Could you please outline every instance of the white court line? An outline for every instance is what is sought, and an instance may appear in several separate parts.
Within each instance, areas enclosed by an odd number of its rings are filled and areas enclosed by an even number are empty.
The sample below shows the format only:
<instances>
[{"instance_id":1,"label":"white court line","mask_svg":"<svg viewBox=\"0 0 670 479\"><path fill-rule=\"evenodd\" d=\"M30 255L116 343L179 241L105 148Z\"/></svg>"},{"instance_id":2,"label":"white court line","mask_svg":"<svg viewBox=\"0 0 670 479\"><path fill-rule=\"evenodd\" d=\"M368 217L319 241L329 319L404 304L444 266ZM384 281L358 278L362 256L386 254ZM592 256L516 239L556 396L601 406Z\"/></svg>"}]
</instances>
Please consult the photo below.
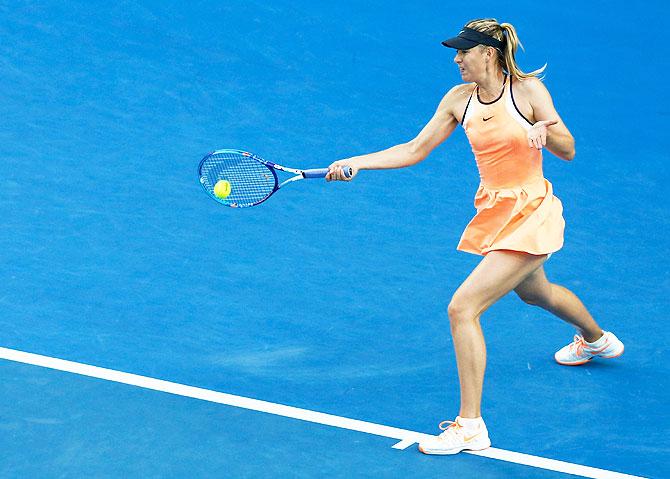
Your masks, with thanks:
<instances>
[{"instance_id":1,"label":"white court line","mask_svg":"<svg viewBox=\"0 0 670 479\"><path fill-rule=\"evenodd\" d=\"M394 445L392 447L396 449L402 450L406 449L416 443L416 440L413 438L407 438L402 440Z\"/></svg>"},{"instance_id":2,"label":"white court line","mask_svg":"<svg viewBox=\"0 0 670 479\"><path fill-rule=\"evenodd\" d=\"M239 396L123 372L16 350L0 347L0 359L13 361L110 381L202 400L301 420L400 440L393 447L397 449L404 449L430 435L412 431L288 406ZM483 451L464 451L471 454L533 467L597 479L645 479L636 476L525 454L494 448L489 448Z\"/></svg>"}]
</instances>

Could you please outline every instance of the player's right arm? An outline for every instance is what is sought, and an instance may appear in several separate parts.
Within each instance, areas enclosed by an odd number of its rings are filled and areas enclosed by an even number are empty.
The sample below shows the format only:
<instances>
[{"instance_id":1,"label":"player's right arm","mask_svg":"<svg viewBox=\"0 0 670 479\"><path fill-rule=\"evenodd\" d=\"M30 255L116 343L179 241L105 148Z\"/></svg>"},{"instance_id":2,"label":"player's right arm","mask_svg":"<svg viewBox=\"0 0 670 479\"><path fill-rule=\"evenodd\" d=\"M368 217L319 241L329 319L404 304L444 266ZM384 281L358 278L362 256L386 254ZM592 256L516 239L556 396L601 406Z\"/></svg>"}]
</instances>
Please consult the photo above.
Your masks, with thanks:
<instances>
[{"instance_id":1,"label":"player's right arm","mask_svg":"<svg viewBox=\"0 0 670 479\"><path fill-rule=\"evenodd\" d=\"M401 168L413 165L425 159L435 148L449 137L459 123L455 112L464 108L463 100L467 101L465 94L467 90L467 85L458 85L450 90L441 101L435 113L431 119L414 139L408 142L400 144L379 152L339 160L330 165L326 180L351 180L360 169L384 169ZM343 177L342 166L349 166L353 170L350 178Z\"/></svg>"}]
</instances>

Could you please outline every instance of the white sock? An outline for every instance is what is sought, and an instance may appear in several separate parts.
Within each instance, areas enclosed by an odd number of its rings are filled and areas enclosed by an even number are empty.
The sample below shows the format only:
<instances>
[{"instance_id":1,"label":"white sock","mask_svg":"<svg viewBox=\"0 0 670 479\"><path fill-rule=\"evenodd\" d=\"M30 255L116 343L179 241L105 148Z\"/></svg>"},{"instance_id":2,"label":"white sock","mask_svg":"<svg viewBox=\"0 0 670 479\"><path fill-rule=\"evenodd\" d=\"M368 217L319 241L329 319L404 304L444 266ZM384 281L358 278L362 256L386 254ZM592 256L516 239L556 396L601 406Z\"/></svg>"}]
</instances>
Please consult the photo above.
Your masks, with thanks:
<instances>
[{"instance_id":1,"label":"white sock","mask_svg":"<svg viewBox=\"0 0 670 479\"><path fill-rule=\"evenodd\" d=\"M482 417L474 418L463 418L459 416L456 421L467 430L476 430L484 426L484 422Z\"/></svg>"},{"instance_id":2,"label":"white sock","mask_svg":"<svg viewBox=\"0 0 670 479\"><path fill-rule=\"evenodd\" d=\"M603 332L603 334L599 339L592 343L586 342L585 340L586 345L593 348L598 348L604 345L606 341L606 332Z\"/></svg>"}]
</instances>

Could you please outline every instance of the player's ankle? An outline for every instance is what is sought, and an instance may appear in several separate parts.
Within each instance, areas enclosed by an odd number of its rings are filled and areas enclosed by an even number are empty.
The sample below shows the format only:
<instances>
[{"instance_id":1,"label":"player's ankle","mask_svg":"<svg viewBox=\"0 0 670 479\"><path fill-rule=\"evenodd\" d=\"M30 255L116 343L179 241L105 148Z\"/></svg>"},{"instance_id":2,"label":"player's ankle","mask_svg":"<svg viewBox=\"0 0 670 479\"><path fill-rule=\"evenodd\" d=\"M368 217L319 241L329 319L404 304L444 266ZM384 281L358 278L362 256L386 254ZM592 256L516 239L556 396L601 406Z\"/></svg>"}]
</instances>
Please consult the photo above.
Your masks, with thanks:
<instances>
[{"instance_id":1,"label":"player's ankle","mask_svg":"<svg viewBox=\"0 0 670 479\"><path fill-rule=\"evenodd\" d=\"M598 342L599 341L603 340L605 336L605 332L602 330L598 330L598 332L593 332L589 333L583 332L582 336L588 345L591 346Z\"/></svg>"},{"instance_id":2,"label":"player's ankle","mask_svg":"<svg viewBox=\"0 0 670 479\"><path fill-rule=\"evenodd\" d=\"M482 416L476 417L465 417L459 416L456 421L467 430L476 430L484 426L484 422Z\"/></svg>"}]
</instances>

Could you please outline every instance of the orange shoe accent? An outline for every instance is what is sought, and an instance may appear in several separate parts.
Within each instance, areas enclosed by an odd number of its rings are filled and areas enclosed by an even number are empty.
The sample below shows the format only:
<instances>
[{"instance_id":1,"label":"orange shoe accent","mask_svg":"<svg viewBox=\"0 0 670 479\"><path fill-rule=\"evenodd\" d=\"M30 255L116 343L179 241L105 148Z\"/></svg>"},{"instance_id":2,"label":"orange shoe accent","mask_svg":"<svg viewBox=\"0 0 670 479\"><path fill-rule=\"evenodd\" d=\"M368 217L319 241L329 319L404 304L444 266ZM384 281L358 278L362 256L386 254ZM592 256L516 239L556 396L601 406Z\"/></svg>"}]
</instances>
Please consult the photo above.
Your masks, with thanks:
<instances>
[{"instance_id":1,"label":"orange shoe accent","mask_svg":"<svg viewBox=\"0 0 670 479\"><path fill-rule=\"evenodd\" d=\"M609 359L616 358L620 356L624 353L625 349L624 347L619 353L614 355L608 356L600 355L601 358Z\"/></svg>"},{"instance_id":2,"label":"orange shoe accent","mask_svg":"<svg viewBox=\"0 0 670 479\"><path fill-rule=\"evenodd\" d=\"M471 436L465 436L464 434L464 442L470 442L474 439L481 435L481 431L476 434Z\"/></svg>"},{"instance_id":3,"label":"orange shoe accent","mask_svg":"<svg viewBox=\"0 0 670 479\"><path fill-rule=\"evenodd\" d=\"M442 421L438 426L442 431L446 431L448 429L453 428L459 430L465 428L461 424L456 421ZM476 438L483 432L481 430L475 434L471 436L466 436L463 432L463 439L465 443L470 442ZM444 425L449 424L446 426Z\"/></svg>"}]
</instances>

